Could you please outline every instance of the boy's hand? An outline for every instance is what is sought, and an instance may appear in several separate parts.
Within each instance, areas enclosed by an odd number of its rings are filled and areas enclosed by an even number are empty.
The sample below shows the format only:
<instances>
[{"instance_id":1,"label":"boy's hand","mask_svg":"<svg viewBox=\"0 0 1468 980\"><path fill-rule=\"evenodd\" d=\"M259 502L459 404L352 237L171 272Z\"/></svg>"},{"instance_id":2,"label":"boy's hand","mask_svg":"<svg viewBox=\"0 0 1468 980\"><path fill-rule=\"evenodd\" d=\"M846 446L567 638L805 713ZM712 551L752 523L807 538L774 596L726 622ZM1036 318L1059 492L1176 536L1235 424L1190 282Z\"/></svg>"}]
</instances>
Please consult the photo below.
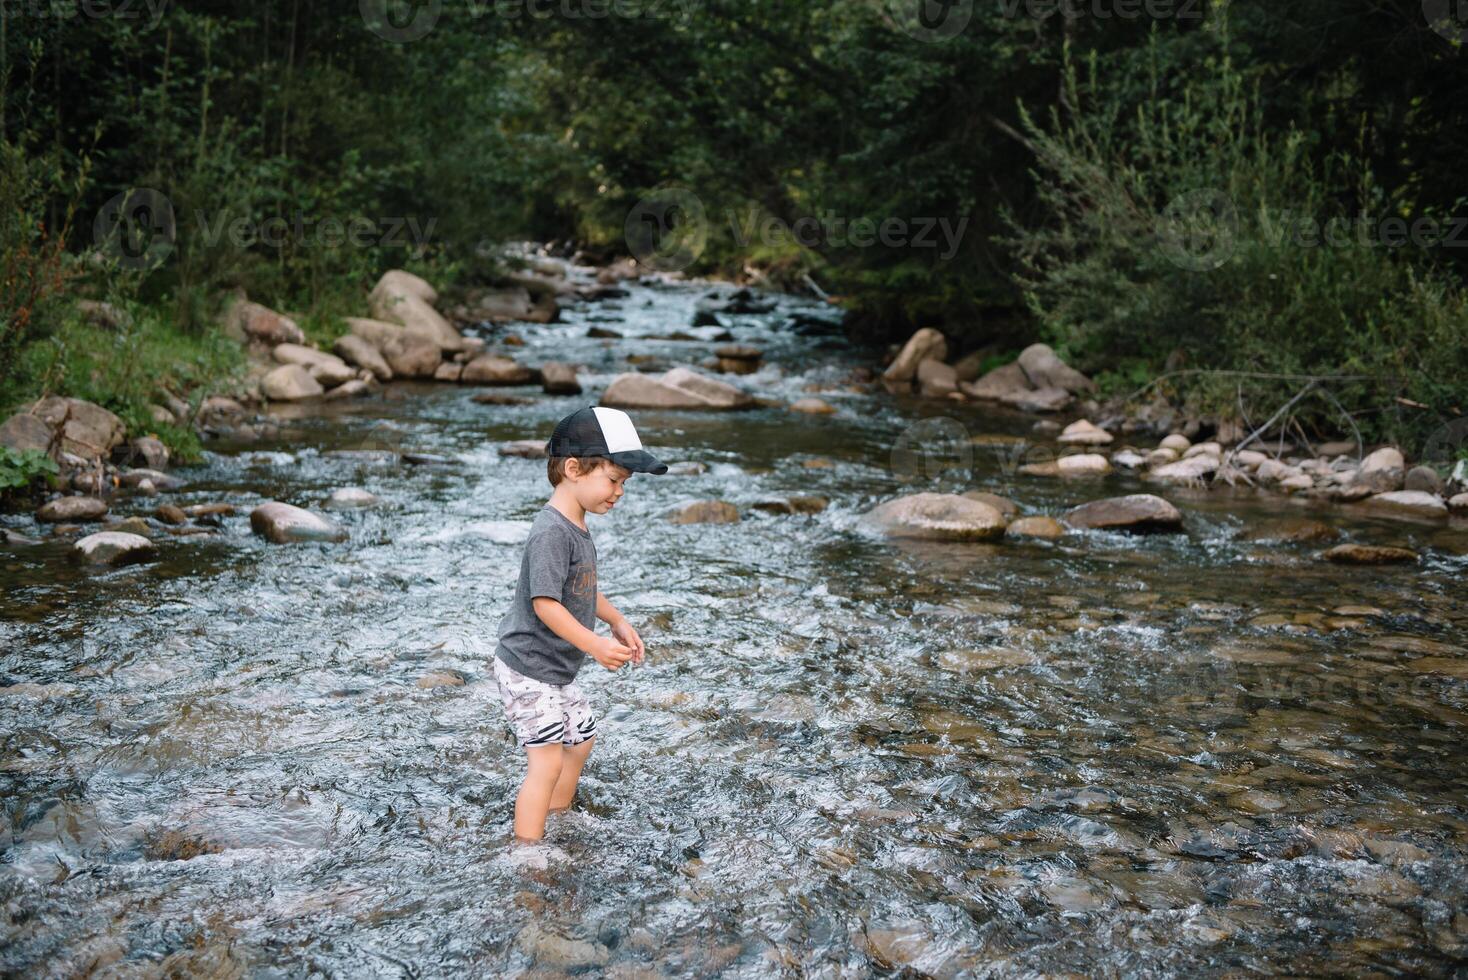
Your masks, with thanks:
<instances>
[{"instance_id":1,"label":"boy's hand","mask_svg":"<svg viewBox=\"0 0 1468 980\"><path fill-rule=\"evenodd\" d=\"M586 652L601 665L610 671L615 671L632 659L633 650L611 638L603 637L596 637L595 641Z\"/></svg>"},{"instance_id":2,"label":"boy's hand","mask_svg":"<svg viewBox=\"0 0 1468 980\"><path fill-rule=\"evenodd\" d=\"M642 664L645 653L645 646L638 633L627 620L623 619L611 627L612 635L632 650L632 663L637 664Z\"/></svg>"}]
</instances>

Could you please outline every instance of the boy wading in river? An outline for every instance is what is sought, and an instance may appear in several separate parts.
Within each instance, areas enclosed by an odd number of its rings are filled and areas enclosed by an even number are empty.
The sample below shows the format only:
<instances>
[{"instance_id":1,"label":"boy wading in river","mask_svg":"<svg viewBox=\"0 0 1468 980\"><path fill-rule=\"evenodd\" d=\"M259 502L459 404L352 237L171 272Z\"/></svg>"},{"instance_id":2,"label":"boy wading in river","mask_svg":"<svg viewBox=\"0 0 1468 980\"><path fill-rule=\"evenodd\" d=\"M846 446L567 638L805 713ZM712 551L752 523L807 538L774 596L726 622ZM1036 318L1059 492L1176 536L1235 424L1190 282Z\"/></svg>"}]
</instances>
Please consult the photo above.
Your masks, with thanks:
<instances>
[{"instance_id":1,"label":"boy wading in river","mask_svg":"<svg viewBox=\"0 0 1468 980\"><path fill-rule=\"evenodd\" d=\"M528 770L515 801L514 835L526 843L543 839L548 812L568 809L596 735L595 715L575 679L586 655L613 672L629 662L641 664L645 650L639 634L597 588L596 553L585 519L587 514L607 514L623 495L625 481L634 473L665 474L669 468L644 449L628 414L614 409L589 406L559 421L547 446L547 470L554 492L533 523L525 548L513 604L499 628L494 670L509 723L528 759ZM592 631L597 618L610 624L612 637L599 636Z\"/></svg>"}]
</instances>

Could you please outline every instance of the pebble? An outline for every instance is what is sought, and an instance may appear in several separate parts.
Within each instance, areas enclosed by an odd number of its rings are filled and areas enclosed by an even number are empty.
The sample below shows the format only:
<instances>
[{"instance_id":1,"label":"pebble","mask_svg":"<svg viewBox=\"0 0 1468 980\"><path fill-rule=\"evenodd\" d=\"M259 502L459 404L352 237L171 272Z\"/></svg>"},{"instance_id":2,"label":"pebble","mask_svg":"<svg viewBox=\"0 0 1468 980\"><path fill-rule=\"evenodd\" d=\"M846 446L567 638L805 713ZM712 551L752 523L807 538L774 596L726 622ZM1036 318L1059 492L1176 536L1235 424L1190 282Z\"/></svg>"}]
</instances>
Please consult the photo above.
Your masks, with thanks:
<instances>
[{"instance_id":1,"label":"pebble","mask_svg":"<svg viewBox=\"0 0 1468 980\"><path fill-rule=\"evenodd\" d=\"M725 524L738 523L740 519L738 508L728 502L720 500L706 500L693 502L668 512L665 516L671 523L684 525L693 524Z\"/></svg>"},{"instance_id":2,"label":"pebble","mask_svg":"<svg viewBox=\"0 0 1468 980\"><path fill-rule=\"evenodd\" d=\"M415 685L420 688L427 689L442 687L456 687L465 685L465 678L456 671L432 671L418 678Z\"/></svg>"},{"instance_id":3,"label":"pebble","mask_svg":"<svg viewBox=\"0 0 1468 980\"><path fill-rule=\"evenodd\" d=\"M1322 557L1326 560L1341 564L1368 565L1381 565L1414 562L1418 560L1417 553L1403 548L1354 544L1344 544L1331 549L1323 553Z\"/></svg>"}]
</instances>

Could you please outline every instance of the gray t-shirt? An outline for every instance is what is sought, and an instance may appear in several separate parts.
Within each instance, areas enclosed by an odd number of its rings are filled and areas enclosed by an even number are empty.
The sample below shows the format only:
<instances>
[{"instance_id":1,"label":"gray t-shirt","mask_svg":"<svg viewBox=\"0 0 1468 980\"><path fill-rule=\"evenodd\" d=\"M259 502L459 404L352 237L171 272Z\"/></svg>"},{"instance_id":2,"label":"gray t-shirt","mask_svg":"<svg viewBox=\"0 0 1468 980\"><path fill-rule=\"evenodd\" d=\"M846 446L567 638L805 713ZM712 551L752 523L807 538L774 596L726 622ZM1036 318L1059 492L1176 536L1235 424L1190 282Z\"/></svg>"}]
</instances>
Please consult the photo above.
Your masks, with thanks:
<instances>
[{"instance_id":1,"label":"gray t-shirt","mask_svg":"<svg viewBox=\"0 0 1468 980\"><path fill-rule=\"evenodd\" d=\"M543 596L559 600L581 625L594 629L597 588L596 553L589 531L579 527L548 503L535 518L524 550L518 583L511 607L499 627L497 657L520 674L557 686L572 683L586 655L556 634L535 614L532 599Z\"/></svg>"}]
</instances>

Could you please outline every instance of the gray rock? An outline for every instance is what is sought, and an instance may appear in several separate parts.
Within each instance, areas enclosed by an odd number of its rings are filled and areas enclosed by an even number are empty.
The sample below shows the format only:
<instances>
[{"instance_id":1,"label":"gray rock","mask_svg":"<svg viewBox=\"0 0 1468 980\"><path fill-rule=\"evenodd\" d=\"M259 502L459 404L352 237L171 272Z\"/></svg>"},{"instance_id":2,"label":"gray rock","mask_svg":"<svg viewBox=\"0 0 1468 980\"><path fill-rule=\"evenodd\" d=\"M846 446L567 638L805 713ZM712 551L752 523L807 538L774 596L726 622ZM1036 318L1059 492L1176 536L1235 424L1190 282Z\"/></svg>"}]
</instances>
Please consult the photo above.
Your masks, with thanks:
<instances>
[{"instance_id":1,"label":"gray rock","mask_svg":"<svg viewBox=\"0 0 1468 980\"><path fill-rule=\"evenodd\" d=\"M229 307L225 314L225 333L242 340L253 340L271 347L281 343L305 344L304 332L293 320L257 303L241 298Z\"/></svg>"},{"instance_id":2,"label":"gray rock","mask_svg":"<svg viewBox=\"0 0 1468 980\"><path fill-rule=\"evenodd\" d=\"M1032 390L1027 376L1017 363L1011 363L994 369L975 382L959 384L960 390L970 397L981 400L999 401Z\"/></svg>"},{"instance_id":3,"label":"gray rock","mask_svg":"<svg viewBox=\"0 0 1468 980\"><path fill-rule=\"evenodd\" d=\"M369 295L369 306L373 317L379 320L403 325L407 334L422 337L437 345L441 351L457 351L463 348L463 337L433 306L437 299L436 291L421 278L401 270L390 270L382 276Z\"/></svg>"},{"instance_id":4,"label":"gray rock","mask_svg":"<svg viewBox=\"0 0 1468 980\"><path fill-rule=\"evenodd\" d=\"M141 436L131 440L130 447L134 458L141 458L147 468L156 471L160 471L166 468L170 461L171 455L165 444L157 438L152 436ZM158 485L158 481L153 481Z\"/></svg>"},{"instance_id":5,"label":"gray rock","mask_svg":"<svg viewBox=\"0 0 1468 980\"><path fill-rule=\"evenodd\" d=\"M340 358L333 354L326 353L304 345L284 343L276 346L272 351L273 359L282 364L293 364L302 366L324 387L333 387L344 383L356 377L356 372Z\"/></svg>"},{"instance_id":6,"label":"gray rock","mask_svg":"<svg viewBox=\"0 0 1468 980\"><path fill-rule=\"evenodd\" d=\"M1049 345L1035 344L1023 350L1017 361L1034 389L1060 388L1072 394L1094 391L1095 384L1079 372L1065 364Z\"/></svg>"},{"instance_id":7,"label":"gray rock","mask_svg":"<svg viewBox=\"0 0 1468 980\"><path fill-rule=\"evenodd\" d=\"M1176 532L1182 529L1182 514L1168 500L1149 494L1138 494L1095 501L1074 508L1063 515L1064 522L1072 527L1083 529L1124 531L1136 533L1163 532Z\"/></svg>"},{"instance_id":8,"label":"gray rock","mask_svg":"<svg viewBox=\"0 0 1468 980\"><path fill-rule=\"evenodd\" d=\"M1374 509L1414 516L1433 518L1444 517L1448 515L1448 508L1441 498L1432 493L1405 490L1374 495L1366 503Z\"/></svg>"},{"instance_id":9,"label":"gray rock","mask_svg":"<svg viewBox=\"0 0 1468 980\"><path fill-rule=\"evenodd\" d=\"M498 451L501 456L537 459L547 458L547 444L545 440L529 439L527 440L518 440L503 444Z\"/></svg>"},{"instance_id":10,"label":"gray rock","mask_svg":"<svg viewBox=\"0 0 1468 980\"><path fill-rule=\"evenodd\" d=\"M1000 398L1001 403L1027 412L1044 413L1061 411L1073 402L1074 398L1068 390L1057 387L1047 387L1040 389L1012 392Z\"/></svg>"},{"instance_id":11,"label":"gray rock","mask_svg":"<svg viewBox=\"0 0 1468 980\"><path fill-rule=\"evenodd\" d=\"M522 385L531 382L533 376L529 369L509 358L497 355L487 354L475 358L465 366L461 379L464 384L472 384L505 386Z\"/></svg>"},{"instance_id":12,"label":"gray rock","mask_svg":"<svg viewBox=\"0 0 1468 980\"><path fill-rule=\"evenodd\" d=\"M43 452L48 451L53 435L53 428L39 417L28 413L22 413L12 416L0 425L0 445L16 451L33 450Z\"/></svg>"},{"instance_id":13,"label":"gray rock","mask_svg":"<svg viewBox=\"0 0 1468 980\"><path fill-rule=\"evenodd\" d=\"M967 541L991 540L1002 536L1007 523L999 510L989 504L957 495L921 493L884 502L862 518L864 524L890 537L932 540Z\"/></svg>"},{"instance_id":14,"label":"gray rock","mask_svg":"<svg viewBox=\"0 0 1468 980\"><path fill-rule=\"evenodd\" d=\"M252 530L269 541L280 544L307 541L320 541L337 542L346 540L348 535L345 529L331 521L304 509L280 502L273 501L257 506L250 516Z\"/></svg>"},{"instance_id":15,"label":"gray rock","mask_svg":"<svg viewBox=\"0 0 1468 980\"><path fill-rule=\"evenodd\" d=\"M1340 564L1365 565L1381 565L1415 562L1419 559L1415 552L1402 548L1353 544L1344 544L1324 552L1322 556L1325 560Z\"/></svg>"},{"instance_id":16,"label":"gray rock","mask_svg":"<svg viewBox=\"0 0 1468 980\"><path fill-rule=\"evenodd\" d=\"M1440 495L1444 489L1444 481L1434 468L1428 466L1418 466L1413 468L1405 475L1405 490Z\"/></svg>"},{"instance_id":17,"label":"gray rock","mask_svg":"<svg viewBox=\"0 0 1468 980\"><path fill-rule=\"evenodd\" d=\"M150 539L142 535L125 531L104 531L89 535L79 540L74 547L74 552L85 561L95 564L119 564L147 559L155 553L155 546Z\"/></svg>"},{"instance_id":18,"label":"gray rock","mask_svg":"<svg viewBox=\"0 0 1468 980\"><path fill-rule=\"evenodd\" d=\"M328 401L337 401L368 396L371 392L371 385L366 381L359 378L354 378L333 388L325 394L324 399Z\"/></svg>"},{"instance_id":19,"label":"gray rock","mask_svg":"<svg viewBox=\"0 0 1468 980\"><path fill-rule=\"evenodd\" d=\"M685 368L675 368L658 377L626 372L614 379L602 396L601 404L608 407L654 409L733 410L750 407L755 403L748 394L722 381L702 375Z\"/></svg>"},{"instance_id":20,"label":"gray rock","mask_svg":"<svg viewBox=\"0 0 1468 980\"><path fill-rule=\"evenodd\" d=\"M955 368L936 359L931 358L920 362L917 371L917 378L921 395L925 397L945 397L957 391L958 378Z\"/></svg>"},{"instance_id":21,"label":"gray rock","mask_svg":"<svg viewBox=\"0 0 1468 980\"><path fill-rule=\"evenodd\" d=\"M375 507L380 503L380 499L375 495L363 489L354 487L336 489L323 504L326 509L333 510L351 510Z\"/></svg>"},{"instance_id":22,"label":"gray rock","mask_svg":"<svg viewBox=\"0 0 1468 980\"><path fill-rule=\"evenodd\" d=\"M406 335L405 328L398 324L370 318L346 318L345 321L350 331L350 335L359 338L384 355L389 346ZM355 345L351 345L351 349L357 349ZM343 356L342 351L337 352Z\"/></svg>"},{"instance_id":23,"label":"gray rock","mask_svg":"<svg viewBox=\"0 0 1468 980\"><path fill-rule=\"evenodd\" d=\"M123 442L126 429L121 419L110 411L80 399L51 396L37 402L27 408L27 412L42 419L54 431L61 430L60 451L90 461L108 458L114 448Z\"/></svg>"},{"instance_id":24,"label":"gray rock","mask_svg":"<svg viewBox=\"0 0 1468 980\"><path fill-rule=\"evenodd\" d=\"M1047 516L1022 517L1010 523L1006 531L1006 536L1016 538L1035 538L1047 540L1055 540L1064 536L1067 530L1059 521Z\"/></svg>"},{"instance_id":25,"label":"gray rock","mask_svg":"<svg viewBox=\"0 0 1468 980\"><path fill-rule=\"evenodd\" d=\"M515 940L516 947L539 966L563 970L584 970L604 966L610 961L610 951L604 946L595 942L571 939L549 931L536 922L532 922L520 931Z\"/></svg>"},{"instance_id":26,"label":"gray rock","mask_svg":"<svg viewBox=\"0 0 1468 980\"><path fill-rule=\"evenodd\" d=\"M120 484L125 487L132 488L138 487L144 482L152 483L156 489L172 490L182 486L182 481L168 474L153 469L143 468L126 470L118 478Z\"/></svg>"},{"instance_id":27,"label":"gray rock","mask_svg":"<svg viewBox=\"0 0 1468 980\"><path fill-rule=\"evenodd\" d=\"M108 506L104 501L94 497L78 496L69 496L50 501L40 507L36 513L37 520L50 523L95 521L101 519L108 511Z\"/></svg>"},{"instance_id":28,"label":"gray rock","mask_svg":"<svg viewBox=\"0 0 1468 980\"><path fill-rule=\"evenodd\" d=\"M542 384L543 390L548 394L579 394L582 390L575 367L567 362L551 361L541 365Z\"/></svg>"},{"instance_id":29,"label":"gray rock","mask_svg":"<svg viewBox=\"0 0 1468 980\"><path fill-rule=\"evenodd\" d=\"M421 379L433 378L442 359L442 349L431 340L418 335L405 333L389 341L383 353L395 377Z\"/></svg>"}]
</instances>

